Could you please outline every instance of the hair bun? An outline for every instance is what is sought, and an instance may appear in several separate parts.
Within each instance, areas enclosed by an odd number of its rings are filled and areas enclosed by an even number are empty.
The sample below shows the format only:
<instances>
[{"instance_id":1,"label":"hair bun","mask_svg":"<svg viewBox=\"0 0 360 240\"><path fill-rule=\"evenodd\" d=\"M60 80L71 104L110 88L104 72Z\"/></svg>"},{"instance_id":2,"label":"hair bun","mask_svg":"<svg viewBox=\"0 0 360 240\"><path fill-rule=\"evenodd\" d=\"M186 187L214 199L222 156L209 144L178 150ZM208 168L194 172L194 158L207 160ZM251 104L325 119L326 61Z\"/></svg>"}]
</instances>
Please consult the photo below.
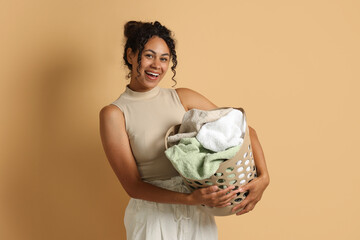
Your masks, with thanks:
<instances>
[{"instance_id":1,"label":"hair bun","mask_svg":"<svg viewBox=\"0 0 360 240\"><path fill-rule=\"evenodd\" d=\"M136 21L129 21L125 24L124 29L124 34L126 38L131 38L131 36L133 36L143 24L142 22Z\"/></svg>"}]
</instances>

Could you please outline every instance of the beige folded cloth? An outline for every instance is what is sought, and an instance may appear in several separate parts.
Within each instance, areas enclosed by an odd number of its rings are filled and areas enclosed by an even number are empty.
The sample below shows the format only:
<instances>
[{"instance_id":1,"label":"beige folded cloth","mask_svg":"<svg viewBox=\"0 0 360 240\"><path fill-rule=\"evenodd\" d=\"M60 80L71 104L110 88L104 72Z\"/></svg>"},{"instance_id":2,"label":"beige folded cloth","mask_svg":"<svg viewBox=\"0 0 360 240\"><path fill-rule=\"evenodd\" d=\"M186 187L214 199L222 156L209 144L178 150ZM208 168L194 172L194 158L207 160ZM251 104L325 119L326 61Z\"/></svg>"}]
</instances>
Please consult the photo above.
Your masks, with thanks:
<instances>
[{"instance_id":1,"label":"beige folded cloth","mask_svg":"<svg viewBox=\"0 0 360 240\"><path fill-rule=\"evenodd\" d=\"M227 114L234 109L232 108L224 108L222 109L217 109L205 111L206 110L192 109L190 110L185 113L180 127L178 133L179 134L173 135L168 137L168 142L171 143L177 142L181 139L185 137L192 137L196 136L202 126L206 123L215 121L219 119Z\"/></svg>"}]
</instances>

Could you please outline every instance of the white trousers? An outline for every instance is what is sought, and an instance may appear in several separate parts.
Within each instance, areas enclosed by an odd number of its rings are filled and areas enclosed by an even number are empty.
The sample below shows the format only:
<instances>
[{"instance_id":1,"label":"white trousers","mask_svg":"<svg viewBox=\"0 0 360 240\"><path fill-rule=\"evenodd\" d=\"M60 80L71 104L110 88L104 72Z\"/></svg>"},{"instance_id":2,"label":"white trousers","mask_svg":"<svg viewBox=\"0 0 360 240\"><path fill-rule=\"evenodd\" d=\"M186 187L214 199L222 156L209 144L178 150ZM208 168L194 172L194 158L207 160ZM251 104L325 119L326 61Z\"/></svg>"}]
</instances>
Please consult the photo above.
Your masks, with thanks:
<instances>
[{"instance_id":1,"label":"white trousers","mask_svg":"<svg viewBox=\"0 0 360 240\"><path fill-rule=\"evenodd\" d=\"M125 212L125 216L124 220L127 236L127 240L218 240L217 229L214 218L214 217L206 213L197 206L193 206L177 204L168 204L152 202L144 200L136 199L131 198ZM184 184L181 177L174 177L168 180L157 180L148 182L159 187L178 192L188 193L189 191Z\"/></svg>"}]
</instances>

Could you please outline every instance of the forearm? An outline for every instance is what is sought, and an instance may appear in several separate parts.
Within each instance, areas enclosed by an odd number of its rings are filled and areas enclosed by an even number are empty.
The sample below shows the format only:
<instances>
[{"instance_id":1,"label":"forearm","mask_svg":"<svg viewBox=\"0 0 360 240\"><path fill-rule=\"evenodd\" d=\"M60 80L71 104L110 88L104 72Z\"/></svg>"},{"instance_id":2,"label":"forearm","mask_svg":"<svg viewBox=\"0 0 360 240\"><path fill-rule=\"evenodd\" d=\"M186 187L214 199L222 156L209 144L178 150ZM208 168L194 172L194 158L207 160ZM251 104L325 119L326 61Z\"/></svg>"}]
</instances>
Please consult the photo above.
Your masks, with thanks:
<instances>
[{"instance_id":1,"label":"forearm","mask_svg":"<svg viewBox=\"0 0 360 240\"><path fill-rule=\"evenodd\" d=\"M264 154L261 146L257 136L256 132L253 128L249 127L249 130L252 148L254 159L257 170L257 175L265 180L268 185L270 180L265 160Z\"/></svg>"},{"instance_id":2,"label":"forearm","mask_svg":"<svg viewBox=\"0 0 360 240\"><path fill-rule=\"evenodd\" d=\"M161 203L178 204L192 205L196 204L191 200L190 194L186 193L182 193L173 191L158 187L149 183L139 180L138 180L131 189L133 189L128 191L127 191L130 197L134 198Z\"/></svg>"},{"instance_id":3,"label":"forearm","mask_svg":"<svg viewBox=\"0 0 360 240\"><path fill-rule=\"evenodd\" d=\"M239 192L239 190L232 191L234 188L234 186L229 186L228 188L220 190L217 186L213 186L202 188L196 190L190 194L176 192L160 188L145 182L141 181L138 185L137 191L133 191L130 195L131 197L140 199L162 203L178 204L195 205L203 204L208 206L215 207L222 207L229 206L231 200L235 198Z\"/></svg>"}]
</instances>

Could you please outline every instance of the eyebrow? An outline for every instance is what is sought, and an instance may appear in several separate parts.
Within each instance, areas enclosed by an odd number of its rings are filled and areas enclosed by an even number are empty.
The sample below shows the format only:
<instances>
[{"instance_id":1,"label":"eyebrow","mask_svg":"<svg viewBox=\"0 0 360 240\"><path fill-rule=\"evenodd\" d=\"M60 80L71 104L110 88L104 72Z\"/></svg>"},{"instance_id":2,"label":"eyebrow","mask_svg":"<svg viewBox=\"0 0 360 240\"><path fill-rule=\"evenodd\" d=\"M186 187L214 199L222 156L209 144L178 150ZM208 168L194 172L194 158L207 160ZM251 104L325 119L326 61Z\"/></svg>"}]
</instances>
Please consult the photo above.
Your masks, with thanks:
<instances>
[{"instance_id":1,"label":"eyebrow","mask_svg":"<svg viewBox=\"0 0 360 240\"><path fill-rule=\"evenodd\" d=\"M149 51L156 55L156 52L150 49L146 49L145 51ZM165 53L160 56L167 56L165 55L169 56L171 56L167 53Z\"/></svg>"}]
</instances>

